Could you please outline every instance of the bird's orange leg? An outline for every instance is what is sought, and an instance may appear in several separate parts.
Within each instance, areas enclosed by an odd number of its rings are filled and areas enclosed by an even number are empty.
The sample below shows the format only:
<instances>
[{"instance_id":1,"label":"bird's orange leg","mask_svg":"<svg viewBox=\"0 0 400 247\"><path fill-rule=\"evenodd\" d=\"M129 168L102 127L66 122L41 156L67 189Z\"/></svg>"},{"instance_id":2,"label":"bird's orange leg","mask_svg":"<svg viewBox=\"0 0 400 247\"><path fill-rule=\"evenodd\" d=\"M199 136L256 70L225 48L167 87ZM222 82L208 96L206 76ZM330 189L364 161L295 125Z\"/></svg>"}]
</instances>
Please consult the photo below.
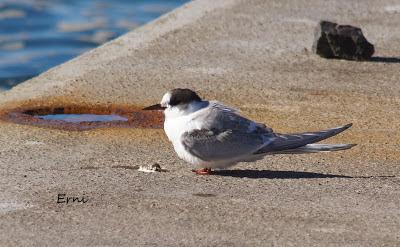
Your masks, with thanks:
<instances>
[{"instance_id":1,"label":"bird's orange leg","mask_svg":"<svg viewBox=\"0 0 400 247\"><path fill-rule=\"evenodd\" d=\"M195 170L195 169L191 171L197 174L198 175L211 175L212 173L212 172L211 168L202 168L204 169Z\"/></svg>"}]
</instances>

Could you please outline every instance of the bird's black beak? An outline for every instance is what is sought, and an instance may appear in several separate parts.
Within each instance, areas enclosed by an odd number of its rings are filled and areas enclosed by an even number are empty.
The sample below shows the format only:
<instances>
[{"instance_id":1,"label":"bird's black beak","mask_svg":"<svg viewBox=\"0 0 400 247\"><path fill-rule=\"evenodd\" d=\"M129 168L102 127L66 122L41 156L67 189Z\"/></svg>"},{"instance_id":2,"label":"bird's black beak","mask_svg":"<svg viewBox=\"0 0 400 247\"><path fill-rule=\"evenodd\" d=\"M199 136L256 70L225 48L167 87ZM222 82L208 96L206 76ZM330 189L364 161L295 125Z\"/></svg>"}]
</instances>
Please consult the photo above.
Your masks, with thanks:
<instances>
[{"instance_id":1,"label":"bird's black beak","mask_svg":"<svg viewBox=\"0 0 400 247\"><path fill-rule=\"evenodd\" d=\"M141 110L163 110L167 108L165 107L164 107L159 104L154 104L156 105L152 105L144 108Z\"/></svg>"}]
</instances>

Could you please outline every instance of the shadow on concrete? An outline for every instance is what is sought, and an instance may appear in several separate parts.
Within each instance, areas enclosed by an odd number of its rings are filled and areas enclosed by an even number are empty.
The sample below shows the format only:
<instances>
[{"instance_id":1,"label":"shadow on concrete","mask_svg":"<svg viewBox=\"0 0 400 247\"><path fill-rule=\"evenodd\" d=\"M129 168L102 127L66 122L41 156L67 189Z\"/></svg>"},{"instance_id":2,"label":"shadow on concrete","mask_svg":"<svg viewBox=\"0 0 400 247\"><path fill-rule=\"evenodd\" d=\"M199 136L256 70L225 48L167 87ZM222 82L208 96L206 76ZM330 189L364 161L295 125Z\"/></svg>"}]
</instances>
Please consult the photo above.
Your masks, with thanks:
<instances>
[{"instance_id":1,"label":"shadow on concrete","mask_svg":"<svg viewBox=\"0 0 400 247\"><path fill-rule=\"evenodd\" d=\"M341 175L326 174L318 173L307 172L289 171L282 171L260 170L224 170L218 171L213 171L213 174L219 176L225 176L243 178L249 178L258 179L262 178L269 179L296 179L317 178L353 178L353 177Z\"/></svg>"},{"instance_id":2,"label":"shadow on concrete","mask_svg":"<svg viewBox=\"0 0 400 247\"><path fill-rule=\"evenodd\" d=\"M376 56L378 57L372 57L368 60L367 60L368 62L385 63L400 63L400 57L382 57Z\"/></svg>"}]
</instances>

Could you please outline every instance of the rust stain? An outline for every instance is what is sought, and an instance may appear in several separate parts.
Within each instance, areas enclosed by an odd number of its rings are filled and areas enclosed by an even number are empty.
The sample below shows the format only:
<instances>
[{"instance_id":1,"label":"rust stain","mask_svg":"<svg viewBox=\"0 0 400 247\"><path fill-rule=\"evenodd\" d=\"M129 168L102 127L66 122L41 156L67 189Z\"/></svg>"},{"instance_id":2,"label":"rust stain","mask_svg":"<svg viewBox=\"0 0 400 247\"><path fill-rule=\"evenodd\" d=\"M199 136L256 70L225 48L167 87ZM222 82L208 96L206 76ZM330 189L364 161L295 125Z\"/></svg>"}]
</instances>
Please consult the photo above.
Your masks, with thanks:
<instances>
[{"instance_id":1,"label":"rust stain","mask_svg":"<svg viewBox=\"0 0 400 247\"><path fill-rule=\"evenodd\" d=\"M129 105L97 104L93 104L74 102L73 100L57 99L50 99L46 100L33 100L26 102L19 102L18 106L4 108L0 110L0 120L20 124L59 129L65 130L80 131L101 128L162 128L164 116L162 112L158 111L145 111L141 110L143 107ZM87 122L73 123L57 120L48 120L39 118L34 116L41 115L48 115L50 114L114 114L119 115L128 119L128 121L94 122Z\"/></svg>"}]
</instances>

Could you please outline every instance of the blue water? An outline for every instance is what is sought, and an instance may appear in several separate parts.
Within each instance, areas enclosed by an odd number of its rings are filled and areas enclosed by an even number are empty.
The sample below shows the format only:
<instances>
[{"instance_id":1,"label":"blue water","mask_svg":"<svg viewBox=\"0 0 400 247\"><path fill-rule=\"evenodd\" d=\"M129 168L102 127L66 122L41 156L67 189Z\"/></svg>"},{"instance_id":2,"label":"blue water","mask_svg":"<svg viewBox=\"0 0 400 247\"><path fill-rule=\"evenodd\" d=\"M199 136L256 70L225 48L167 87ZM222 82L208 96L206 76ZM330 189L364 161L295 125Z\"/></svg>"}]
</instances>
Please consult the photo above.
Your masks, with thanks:
<instances>
[{"instance_id":1,"label":"blue water","mask_svg":"<svg viewBox=\"0 0 400 247\"><path fill-rule=\"evenodd\" d=\"M150 21L188 1L187 0L66 0L0 0L0 89L8 89L21 82L37 75L80 54L141 25Z\"/></svg>"},{"instance_id":2,"label":"blue water","mask_svg":"<svg viewBox=\"0 0 400 247\"><path fill-rule=\"evenodd\" d=\"M86 114L56 114L52 115L42 115L34 116L41 119L50 120L55 120L62 121L70 123L94 122L102 122L123 121L128 121L128 119L114 114L108 115Z\"/></svg>"}]
</instances>

